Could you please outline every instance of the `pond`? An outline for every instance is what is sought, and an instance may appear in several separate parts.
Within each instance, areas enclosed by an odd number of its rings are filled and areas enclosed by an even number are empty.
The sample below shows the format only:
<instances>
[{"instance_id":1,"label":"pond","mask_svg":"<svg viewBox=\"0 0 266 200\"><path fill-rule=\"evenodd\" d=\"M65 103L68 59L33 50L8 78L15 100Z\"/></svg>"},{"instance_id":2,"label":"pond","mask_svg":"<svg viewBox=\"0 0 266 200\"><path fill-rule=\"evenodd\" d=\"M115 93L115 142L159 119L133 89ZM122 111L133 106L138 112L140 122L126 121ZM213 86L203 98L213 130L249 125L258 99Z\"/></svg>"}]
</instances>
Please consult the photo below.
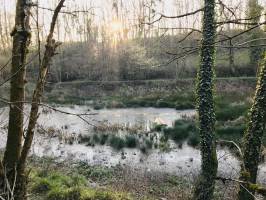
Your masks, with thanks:
<instances>
[{"instance_id":1,"label":"pond","mask_svg":"<svg viewBox=\"0 0 266 200\"><path fill-rule=\"evenodd\" d=\"M38 122L38 132L42 130L53 130L51 134L42 133L37 133L33 142L32 153L40 157L45 156L55 157L60 160L67 160L84 161L91 165L112 166L121 165L139 170L145 171L169 173L181 176L188 176L192 177L198 174L201 162L200 159L201 158L199 149L190 147L185 142L180 148L172 143L170 151L164 152L158 149L150 149L147 153L143 153L138 149L134 149L124 148L118 151L106 145L100 145L90 146L76 142L70 144L61 139L62 136L77 136L81 134L90 134L93 130L93 126L88 126L88 122L96 126L103 123L110 125L118 124L122 126L131 127L137 126L144 131L149 131L156 121L161 122L171 127L174 121L183 117L189 118L195 116L195 110L188 110L178 111L174 109L156 108L144 108L116 109L90 110L90 108L85 106L72 106L70 107L56 107L60 110L71 113L93 113L93 115L84 116L86 122L73 115L68 115L47 109L43 109ZM226 148L218 147L219 170L219 174L224 176L236 178L238 177L240 161ZM0 138L0 148L4 148L6 137L6 132L8 108L1 109L0 122L1 129ZM266 184L266 167L264 163L259 169L259 181ZM58 130L61 136L54 134Z\"/></svg>"}]
</instances>

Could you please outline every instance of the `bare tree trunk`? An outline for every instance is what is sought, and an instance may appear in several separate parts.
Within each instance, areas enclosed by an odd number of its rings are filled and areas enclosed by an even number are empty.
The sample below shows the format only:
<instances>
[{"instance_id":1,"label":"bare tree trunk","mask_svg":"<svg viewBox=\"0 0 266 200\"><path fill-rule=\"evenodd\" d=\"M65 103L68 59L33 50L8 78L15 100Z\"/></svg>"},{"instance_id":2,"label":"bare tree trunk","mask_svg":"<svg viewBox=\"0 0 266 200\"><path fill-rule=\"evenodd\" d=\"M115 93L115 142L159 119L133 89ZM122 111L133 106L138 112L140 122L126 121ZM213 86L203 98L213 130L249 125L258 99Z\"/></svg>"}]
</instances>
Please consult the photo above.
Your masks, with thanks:
<instances>
[{"instance_id":1,"label":"bare tree trunk","mask_svg":"<svg viewBox=\"0 0 266 200\"><path fill-rule=\"evenodd\" d=\"M238 76L234 73L236 72L234 58L234 50L231 38L229 41L229 48L230 46L229 51L229 63L230 69L231 69L233 74L231 75L234 76Z\"/></svg>"},{"instance_id":2,"label":"bare tree trunk","mask_svg":"<svg viewBox=\"0 0 266 200\"><path fill-rule=\"evenodd\" d=\"M16 10L15 27L11 34L13 38L12 63L11 74L15 76L12 78L11 83L10 101L15 103L10 106L9 120L8 135L6 149L3 162L5 168L10 181L12 182L16 168L20 156L22 143L23 131L23 103L25 94L24 88L26 80L25 81L26 69L25 71L26 55L28 50L28 46L30 42L30 27L29 23L30 13L30 5L26 5L28 1L24 0L18 0L17 3Z\"/></svg>"},{"instance_id":3,"label":"bare tree trunk","mask_svg":"<svg viewBox=\"0 0 266 200\"><path fill-rule=\"evenodd\" d=\"M30 150L32 143L34 135L34 131L37 121L38 117L39 105L40 104L43 93L48 70L51 61L56 52L56 48L61 44L60 42L56 42L53 38L54 31L59 12L63 6L65 0L61 0L55 9L50 28L49 34L47 38L46 47L41 65L37 82L32 99L32 102L30 115L28 127L27 129L26 136L21 155L19 162L18 172L20 173L24 173L26 166L26 160Z\"/></svg>"},{"instance_id":4,"label":"bare tree trunk","mask_svg":"<svg viewBox=\"0 0 266 200\"><path fill-rule=\"evenodd\" d=\"M194 195L193 199L198 200L209 200L213 199L214 188L218 165L216 151L215 136L214 132L215 116L213 94L213 85L215 53L215 48L214 44L216 35L215 18L215 0L205 0L204 16L203 21L203 37L201 47L201 62L200 67L198 72L197 93L197 99L199 119L199 128L201 139L201 157L202 155L201 174L197 184L195 188Z\"/></svg>"},{"instance_id":5,"label":"bare tree trunk","mask_svg":"<svg viewBox=\"0 0 266 200\"><path fill-rule=\"evenodd\" d=\"M32 101L32 105L26 137L22 148L23 130L23 104L24 100L25 70L25 65L26 55L30 38L29 15L30 9L30 5L27 4L28 0L17 0L16 19L16 25L12 34L14 38L13 45L12 70L11 72L14 77L11 81L11 89L9 125L8 134L8 138L3 163L3 167L0 167L0 175L2 174L0 185L1 194L5 193L8 200L12 196L16 200L23 200L27 199L26 191L27 187L27 176L25 173L27 156L29 152L32 143L35 127L38 117L39 104L42 96L48 69L51 59L55 55L55 51L59 44L53 40L53 36L56 20L65 0L60 1L54 13L49 34L47 40L46 48L40 69L39 76L33 96ZM9 191L3 175L6 174L8 182L11 188L15 185L15 191Z\"/></svg>"},{"instance_id":6,"label":"bare tree trunk","mask_svg":"<svg viewBox=\"0 0 266 200\"><path fill-rule=\"evenodd\" d=\"M21 179L17 179L16 175L17 167L19 159L21 153L23 133L23 103L25 95L25 87L26 79L25 81L26 71L26 56L28 48L30 42L31 32L29 23L30 15L30 8L29 1L25 0L17 0L16 11L15 26L11 34L13 38L12 62L11 73L14 76L11 81L10 102L14 102L14 104L10 105L9 119L8 134L6 148L3 161L3 167L9 183L12 188L16 179L16 183L15 192L20 191L22 187ZM7 189L3 178L2 176L0 187L1 192L7 193L7 196L13 195ZM16 199L20 199L19 197Z\"/></svg>"},{"instance_id":7,"label":"bare tree trunk","mask_svg":"<svg viewBox=\"0 0 266 200\"><path fill-rule=\"evenodd\" d=\"M250 114L250 118L246 132L244 136L243 153L243 160L244 158L241 174L241 178L242 180L250 183L255 184L257 179L257 172L261 154L261 150L263 135L265 131L266 119L266 56L263 62L258 80L257 87L253 103ZM239 196L239 200L252 200L255 198L252 194L256 193L255 192L254 188L249 187L249 185L243 185L240 189Z\"/></svg>"}]
</instances>

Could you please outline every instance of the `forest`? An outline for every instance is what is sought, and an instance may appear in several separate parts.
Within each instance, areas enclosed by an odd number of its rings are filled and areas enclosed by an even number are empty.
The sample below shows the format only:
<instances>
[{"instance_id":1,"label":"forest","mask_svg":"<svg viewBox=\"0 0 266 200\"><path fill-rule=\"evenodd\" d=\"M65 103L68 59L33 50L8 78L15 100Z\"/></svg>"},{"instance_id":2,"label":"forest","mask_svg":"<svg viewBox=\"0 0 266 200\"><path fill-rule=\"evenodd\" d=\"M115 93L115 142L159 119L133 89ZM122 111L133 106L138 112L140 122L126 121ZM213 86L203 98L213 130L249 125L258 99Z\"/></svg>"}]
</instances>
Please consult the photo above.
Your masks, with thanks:
<instances>
[{"instance_id":1,"label":"forest","mask_svg":"<svg viewBox=\"0 0 266 200\"><path fill-rule=\"evenodd\" d=\"M0 0L0 200L262 200L266 199L266 0L76 0Z\"/></svg>"}]
</instances>

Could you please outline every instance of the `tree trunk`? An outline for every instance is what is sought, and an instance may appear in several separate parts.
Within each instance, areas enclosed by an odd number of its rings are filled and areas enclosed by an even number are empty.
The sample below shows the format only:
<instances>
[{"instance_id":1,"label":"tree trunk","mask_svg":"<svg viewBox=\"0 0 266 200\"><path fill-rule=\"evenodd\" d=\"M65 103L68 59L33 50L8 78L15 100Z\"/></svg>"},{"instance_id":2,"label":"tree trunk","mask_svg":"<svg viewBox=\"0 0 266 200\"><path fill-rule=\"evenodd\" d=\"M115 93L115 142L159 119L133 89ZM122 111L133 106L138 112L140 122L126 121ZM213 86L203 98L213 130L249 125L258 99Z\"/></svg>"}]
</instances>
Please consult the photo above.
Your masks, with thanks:
<instances>
[{"instance_id":1,"label":"tree trunk","mask_svg":"<svg viewBox=\"0 0 266 200\"><path fill-rule=\"evenodd\" d=\"M28 17L29 11L29 6L26 4L27 0L18 1L17 6L17 10L16 27L20 28L13 31L14 39L12 70L12 74L16 75L11 82L10 114L8 139L3 163L4 167L0 167L0 176L2 173L1 194L5 193L8 200L11 196L15 200L23 200L27 199L26 191L28 182L26 172L26 160L30 150L34 134L34 130L37 122L39 106L43 92L48 69L51 60L54 55L56 49L60 43L56 42L53 38L54 30L57 18L65 0L61 0L55 10L52 21L44 55L41 65L38 79L35 90L33 95L30 115L28 127L26 132L26 136L22 149L23 127L23 109L24 95L25 73L25 66L26 54L29 41L29 21ZM15 183L14 191L9 190L5 180L8 180L11 189ZM4 178L6 173L7 179ZM25 15L25 19L21 17ZM6 170L2 170L5 166ZM23 27L25 24L25 31Z\"/></svg>"},{"instance_id":2,"label":"tree trunk","mask_svg":"<svg viewBox=\"0 0 266 200\"><path fill-rule=\"evenodd\" d=\"M53 38L54 31L57 18L60 11L64 4L65 0L61 0L57 6L54 12L48 37L47 36L46 46L44 54L39 73L39 76L35 88L32 99L31 112L30 111L29 123L27 129L26 136L21 155L19 163L18 172L23 175L26 167L26 160L30 150L32 143L34 135L34 131L37 121L38 117L39 105L41 101L43 93L49 66L53 56L55 55L56 51L56 49L61 43L55 41Z\"/></svg>"},{"instance_id":3,"label":"tree trunk","mask_svg":"<svg viewBox=\"0 0 266 200\"><path fill-rule=\"evenodd\" d=\"M23 132L23 103L25 94L25 82L26 68L25 70L26 56L27 52L30 41L30 27L29 23L30 15L30 5L26 4L30 1L26 0L17 0L16 11L15 26L11 34L13 38L12 62L11 73L13 77L10 84L10 102L14 102L14 104L10 105L8 135L7 141L6 148L3 161L3 165L5 169L5 173L10 184L13 186L16 174L16 170L18 162L21 152ZM2 181L0 185L1 190L5 190L3 179L4 181L3 177L0 182ZM17 183L22 179L17 179L16 182ZM20 184L15 184L19 186Z\"/></svg>"},{"instance_id":4,"label":"tree trunk","mask_svg":"<svg viewBox=\"0 0 266 200\"><path fill-rule=\"evenodd\" d=\"M215 120L215 116L213 94L213 85L215 53L215 48L214 44L216 35L215 18L215 0L205 0L204 16L203 21L203 37L201 47L201 60L200 67L198 72L197 89L197 102L199 118L199 128L201 139L201 157L202 155L201 173L198 181L195 188L194 195L193 199L198 200L211 200L213 197L214 188L218 165L217 160L215 138L214 130Z\"/></svg>"},{"instance_id":5,"label":"tree trunk","mask_svg":"<svg viewBox=\"0 0 266 200\"><path fill-rule=\"evenodd\" d=\"M241 174L241 180L255 184L256 183L258 167L260 159L263 134L265 132L266 116L266 56L262 64L258 80L257 87L254 99L249 118L250 118L246 132L244 136L243 145L243 164ZM253 193L254 195L254 189L249 187L248 185L242 185L245 187L240 187L239 196L239 200L253 200L254 198Z\"/></svg>"},{"instance_id":6,"label":"tree trunk","mask_svg":"<svg viewBox=\"0 0 266 200\"><path fill-rule=\"evenodd\" d=\"M229 51L229 65L232 71L232 75L230 76L237 76L235 67L234 54L234 50L231 38L229 41L229 48L230 46Z\"/></svg>"}]
</instances>

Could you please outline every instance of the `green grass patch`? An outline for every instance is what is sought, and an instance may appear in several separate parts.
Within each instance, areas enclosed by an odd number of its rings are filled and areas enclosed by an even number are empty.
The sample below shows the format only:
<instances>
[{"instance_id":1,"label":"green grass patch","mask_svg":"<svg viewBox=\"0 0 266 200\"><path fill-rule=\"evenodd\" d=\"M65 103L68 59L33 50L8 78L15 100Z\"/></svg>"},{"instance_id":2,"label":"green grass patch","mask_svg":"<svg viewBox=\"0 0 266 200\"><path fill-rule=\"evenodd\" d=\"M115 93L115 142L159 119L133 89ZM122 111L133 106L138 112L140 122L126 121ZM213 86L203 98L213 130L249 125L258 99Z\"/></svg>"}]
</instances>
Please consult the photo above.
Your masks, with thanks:
<instances>
[{"instance_id":1,"label":"green grass patch","mask_svg":"<svg viewBox=\"0 0 266 200\"><path fill-rule=\"evenodd\" d=\"M221 105L217 107L216 116L217 121L231 121L236 119L240 117L241 116L245 116L248 112L248 108L249 110L250 106L246 104L227 104L229 105L225 105L221 106Z\"/></svg>"},{"instance_id":2,"label":"green grass patch","mask_svg":"<svg viewBox=\"0 0 266 200\"><path fill-rule=\"evenodd\" d=\"M37 194L44 196L44 200L130 200L132 199L129 194L121 193L114 191L95 189L89 188L87 185L87 180L85 176L77 175L64 175L60 173L56 172L47 173L38 172L31 175L30 189L32 193Z\"/></svg>"},{"instance_id":3,"label":"green grass patch","mask_svg":"<svg viewBox=\"0 0 266 200\"><path fill-rule=\"evenodd\" d=\"M195 143L197 140L196 141L197 129L195 124L196 123L190 120L176 120L174 126L169 128L165 128L164 131L163 130L166 139L170 138L171 139L177 143L180 144L182 143L190 137L191 140L195 140L191 143Z\"/></svg>"},{"instance_id":4,"label":"green grass patch","mask_svg":"<svg viewBox=\"0 0 266 200\"><path fill-rule=\"evenodd\" d=\"M111 134L110 139L109 143L110 141L110 146L117 150L120 150L126 146L126 141L122 138L118 136L114 135L112 135Z\"/></svg>"}]
</instances>

